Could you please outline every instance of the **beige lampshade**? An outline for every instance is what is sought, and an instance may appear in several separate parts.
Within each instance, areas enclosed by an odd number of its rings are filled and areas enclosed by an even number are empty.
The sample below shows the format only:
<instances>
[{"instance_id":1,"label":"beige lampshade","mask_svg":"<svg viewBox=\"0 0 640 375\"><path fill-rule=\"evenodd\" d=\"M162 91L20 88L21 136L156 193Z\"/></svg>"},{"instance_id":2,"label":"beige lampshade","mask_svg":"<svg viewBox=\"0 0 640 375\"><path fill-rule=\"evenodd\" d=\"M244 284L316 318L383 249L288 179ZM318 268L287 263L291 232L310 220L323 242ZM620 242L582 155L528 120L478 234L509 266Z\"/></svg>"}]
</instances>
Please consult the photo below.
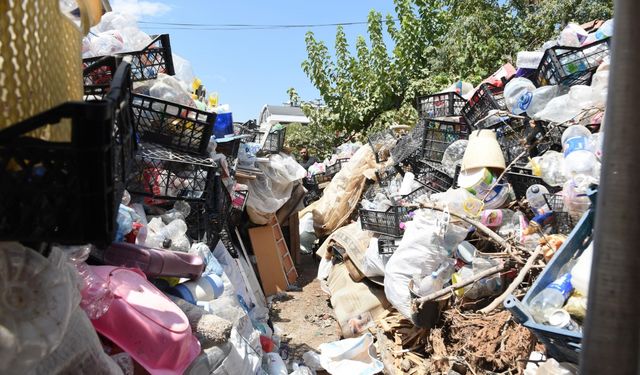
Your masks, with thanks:
<instances>
[{"instance_id":1,"label":"beige lampshade","mask_svg":"<svg viewBox=\"0 0 640 375\"><path fill-rule=\"evenodd\" d=\"M500 146L497 141L495 131L488 129L474 130L469 138L468 144L462 160L461 171L478 168L487 168L503 170L506 168L504 157Z\"/></svg>"}]
</instances>

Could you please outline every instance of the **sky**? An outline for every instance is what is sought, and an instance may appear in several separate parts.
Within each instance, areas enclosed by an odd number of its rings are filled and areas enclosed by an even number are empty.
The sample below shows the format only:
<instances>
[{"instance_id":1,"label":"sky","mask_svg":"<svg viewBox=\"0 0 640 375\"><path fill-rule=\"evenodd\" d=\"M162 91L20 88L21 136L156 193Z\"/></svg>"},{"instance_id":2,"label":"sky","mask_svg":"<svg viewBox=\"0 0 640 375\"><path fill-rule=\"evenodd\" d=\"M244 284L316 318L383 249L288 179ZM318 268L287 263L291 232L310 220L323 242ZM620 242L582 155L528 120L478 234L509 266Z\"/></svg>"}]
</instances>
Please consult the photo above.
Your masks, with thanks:
<instances>
[{"instance_id":1,"label":"sky","mask_svg":"<svg viewBox=\"0 0 640 375\"><path fill-rule=\"evenodd\" d=\"M170 33L172 52L190 61L195 75L202 80L208 92L218 92L221 104L229 104L233 113L234 121L244 121L257 118L260 110L266 104L280 105L289 100L286 90L293 86L304 101L320 98L319 94L301 68L301 64L307 56L304 38L308 28L294 28L271 30L177 30L177 26L140 24L141 28L149 34ZM366 21L369 10L374 9L384 14L393 13L393 0L324 0L320 1L298 0L246 0L226 1L204 0L111 0L112 9L137 16L139 21L152 22L204 24L321 24ZM332 52L335 38L336 26L311 28L317 39L325 41ZM352 47L358 35L367 36L366 24L344 26L348 41Z\"/></svg>"}]
</instances>

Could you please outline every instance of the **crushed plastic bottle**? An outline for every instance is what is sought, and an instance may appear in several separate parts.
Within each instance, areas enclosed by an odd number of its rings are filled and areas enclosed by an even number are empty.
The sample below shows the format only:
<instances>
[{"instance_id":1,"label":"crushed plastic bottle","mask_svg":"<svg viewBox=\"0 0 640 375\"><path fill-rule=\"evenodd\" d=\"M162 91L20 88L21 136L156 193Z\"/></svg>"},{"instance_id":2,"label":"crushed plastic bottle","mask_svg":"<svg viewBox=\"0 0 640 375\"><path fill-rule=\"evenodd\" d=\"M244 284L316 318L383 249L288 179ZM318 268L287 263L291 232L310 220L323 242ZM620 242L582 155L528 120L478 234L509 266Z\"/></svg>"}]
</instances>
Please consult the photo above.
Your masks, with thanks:
<instances>
[{"instance_id":1,"label":"crushed plastic bottle","mask_svg":"<svg viewBox=\"0 0 640 375\"><path fill-rule=\"evenodd\" d=\"M442 164L443 169L450 177L454 177L457 167L461 165L462 159L468 144L468 140L457 140L449 145L446 149L443 155Z\"/></svg>"},{"instance_id":2,"label":"crushed plastic bottle","mask_svg":"<svg viewBox=\"0 0 640 375\"><path fill-rule=\"evenodd\" d=\"M551 186L562 186L567 180L564 171L564 158L562 154L556 151L550 150L543 155L533 158L531 162L533 174L542 178L544 182Z\"/></svg>"}]
</instances>

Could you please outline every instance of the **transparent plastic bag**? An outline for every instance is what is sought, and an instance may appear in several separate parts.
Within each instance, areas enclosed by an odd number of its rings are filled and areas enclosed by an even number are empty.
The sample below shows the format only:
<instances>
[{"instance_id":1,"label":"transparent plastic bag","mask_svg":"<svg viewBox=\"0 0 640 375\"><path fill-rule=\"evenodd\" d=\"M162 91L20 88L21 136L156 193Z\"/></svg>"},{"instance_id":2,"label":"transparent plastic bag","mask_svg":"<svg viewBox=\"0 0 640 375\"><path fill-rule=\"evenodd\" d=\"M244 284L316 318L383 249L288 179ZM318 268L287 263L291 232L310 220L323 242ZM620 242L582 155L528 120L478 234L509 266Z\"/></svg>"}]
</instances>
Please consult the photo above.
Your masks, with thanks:
<instances>
[{"instance_id":1,"label":"transparent plastic bag","mask_svg":"<svg viewBox=\"0 0 640 375\"><path fill-rule=\"evenodd\" d=\"M184 82L189 83L193 82L195 78L193 71L192 64L187 60L174 53L172 54L175 73L175 77L180 80Z\"/></svg>"},{"instance_id":2,"label":"transparent plastic bag","mask_svg":"<svg viewBox=\"0 0 640 375\"><path fill-rule=\"evenodd\" d=\"M0 293L4 296L0 301L0 362L0 372L26 373L57 348L62 341L69 324L72 315L80 300L77 280L72 267L68 264L66 256L58 248L53 248L48 258L15 242L0 242L0 267L4 270L0 274Z\"/></svg>"},{"instance_id":3,"label":"transparent plastic bag","mask_svg":"<svg viewBox=\"0 0 640 375\"><path fill-rule=\"evenodd\" d=\"M306 170L291 157L281 154L271 156L269 163L260 163L259 167L265 175L259 176L254 180L249 181L248 186L250 191L247 201L248 206L262 213L274 213L284 205L288 201L291 196L295 180L300 180L306 177Z\"/></svg>"},{"instance_id":4,"label":"transparent plastic bag","mask_svg":"<svg viewBox=\"0 0 640 375\"><path fill-rule=\"evenodd\" d=\"M159 73L157 78L149 90L150 95L157 98L191 107L195 107L195 104L190 94L185 87L179 80L172 76L167 75L163 73Z\"/></svg>"}]
</instances>

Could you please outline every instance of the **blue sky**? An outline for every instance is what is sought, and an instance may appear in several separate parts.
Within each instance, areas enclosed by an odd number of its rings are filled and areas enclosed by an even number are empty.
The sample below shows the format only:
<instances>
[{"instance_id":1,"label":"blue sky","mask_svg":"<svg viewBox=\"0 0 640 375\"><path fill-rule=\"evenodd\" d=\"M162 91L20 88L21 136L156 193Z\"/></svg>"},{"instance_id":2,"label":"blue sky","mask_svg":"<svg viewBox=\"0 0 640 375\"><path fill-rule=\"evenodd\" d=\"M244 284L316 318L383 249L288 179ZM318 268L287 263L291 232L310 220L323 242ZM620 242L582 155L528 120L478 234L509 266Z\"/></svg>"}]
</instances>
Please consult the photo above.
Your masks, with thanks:
<instances>
[{"instance_id":1,"label":"blue sky","mask_svg":"<svg viewBox=\"0 0 640 375\"><path fill-rule=\"evenodd\" d=\"M169 29L175 26L150 26L141 24L141 28L149 33L170 33L173 52L191 61L194 72L203 82L209 92L216 91L220 94L220 102L231 106L235 121L244 121L255 118L264 104L280 104L288 100L286 90L290 87L295 87L303 100L318 99L319 94L301 69L301 63L306 57L304 37L308 29L301 28L273 30L205 31ZM291 0L272 0L268 1L248 0L226 1L200 0L110 0L114 9L136 14L140 21L211 24L318 24L366 21L369 10L376 9L384 14L393 13L393 0L325 0L321 1ZM327 41L332 50L336 27L312 28L317 39ZM344 26L349 42L353 46L357 35L366 35L366 25Z\"/></svg>"}]
</instances>

